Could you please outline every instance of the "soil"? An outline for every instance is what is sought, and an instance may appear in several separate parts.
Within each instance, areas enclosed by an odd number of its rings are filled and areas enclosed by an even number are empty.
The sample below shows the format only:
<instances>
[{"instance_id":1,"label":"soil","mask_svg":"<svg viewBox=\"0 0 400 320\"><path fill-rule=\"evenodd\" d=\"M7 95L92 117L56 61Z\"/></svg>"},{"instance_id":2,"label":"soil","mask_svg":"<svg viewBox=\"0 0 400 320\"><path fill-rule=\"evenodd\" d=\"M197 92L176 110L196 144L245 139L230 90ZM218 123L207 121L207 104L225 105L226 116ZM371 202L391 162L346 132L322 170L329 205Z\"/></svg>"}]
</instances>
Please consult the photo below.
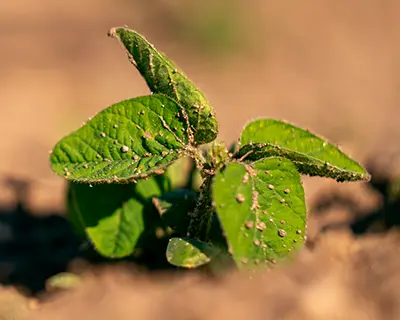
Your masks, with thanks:
<instances>
[{"instance_id":1,"label":"soil","mask_svg":"<svg viewBox=\"0 0 400 320\"><path fill-rule=\"evenodd\" d=\"M251 5L241 0L204 5L204 1L164 1L118 0L111 3L103 0L56 2L48 0L30 1L0 1L0 36L2 43L0 54L0 137L0 257L0 319L110 319L140 318L204 319L244 318L259 319L396 319L400 317L398 284L399 202L388 198L387 188L399 174L398 162L400 129L396 115L400 105L400 42L400 2L393 0L342 0L270 1L254 0ZM205 279L196 275L146 274L130 264L106 266L95 261L81 263L79 245L64 218L64 182L49 170L48 152L62 136L78 127L85 119L114 102L149 93L143 81L127 60L119 46L105 35L111 27L125 24L139 31L171 57L205 93L214 106L220 123L220 138L228 142L235 141L244 123L255 117L283 118L325 136L342 147L344 151L367 166L374 178L372 183L337 184L330 180L304 177L304 183L310 215L307 248L288 264L252 276L232 274L222 279ZM76 288L65 292L44 292L47 277L69 269L82 273L83 283ZM236 25L231 46L218 26L201 37L196 26L222 20L213 18L215 12L223 13ZM211 35L221 37L212 45L206 41Z\"/></svg>"},{"instance_id":2,"label":"soil","mask_svg":"<svg viewBox=\"0 0 400 320\"><path fill-rule=\"evenodd\" d=\"M400 262L398 258L400 234L395 232L379 237L369 237L356 242L348 233L334 232L325 237L312 253L304 250L291 265L255 275L248 281L248 275L232 275L218 281L211 281L192 276L175 279L167 276L147 278L122 269L104 270L95 275L87 275L84 284L71 291L52 298L43 303L35 313L37 319L112 319L161 319L315 319L398 319L400 315L400 297L396 286L400 283L399 272Z\"/></svg>"}]
</instances>

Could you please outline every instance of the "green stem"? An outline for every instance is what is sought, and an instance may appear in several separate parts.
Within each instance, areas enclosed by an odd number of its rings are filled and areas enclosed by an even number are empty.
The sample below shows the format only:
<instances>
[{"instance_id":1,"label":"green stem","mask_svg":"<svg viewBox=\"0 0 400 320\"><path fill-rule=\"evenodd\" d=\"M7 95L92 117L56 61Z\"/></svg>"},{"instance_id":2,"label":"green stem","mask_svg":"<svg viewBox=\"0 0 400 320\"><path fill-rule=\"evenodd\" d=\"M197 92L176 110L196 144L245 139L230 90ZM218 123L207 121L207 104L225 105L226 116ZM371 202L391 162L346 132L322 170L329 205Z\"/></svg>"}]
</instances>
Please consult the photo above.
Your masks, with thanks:
<instances>
[{"instance_id":1,"label":"green stem","mask_svg":"<svg viewBox=\"0 0 400 320\"><path fill-rule=\"evenodd\" d=\"M187 236L193 238L204 241L208 238L212 222L212 207L211 190L212 176L208 176L204 181L200 189L200 195L195 210L191 213L191 217L188 229L188 233Z\"/></svg>"},{"instance_id":2,"label":"green stem","mask_svg":"<svg viewBox=\"0 0 400 320\"><path fill-rule=\"evenodd\" d=\"M195 161L196 165L196 167L201 171L199 172L203 172L204 166L205 166L207 162L201 151L198 148L190 146L187 146L185 149L188 156L189 156Z\"/></svg>"}]
</instances>

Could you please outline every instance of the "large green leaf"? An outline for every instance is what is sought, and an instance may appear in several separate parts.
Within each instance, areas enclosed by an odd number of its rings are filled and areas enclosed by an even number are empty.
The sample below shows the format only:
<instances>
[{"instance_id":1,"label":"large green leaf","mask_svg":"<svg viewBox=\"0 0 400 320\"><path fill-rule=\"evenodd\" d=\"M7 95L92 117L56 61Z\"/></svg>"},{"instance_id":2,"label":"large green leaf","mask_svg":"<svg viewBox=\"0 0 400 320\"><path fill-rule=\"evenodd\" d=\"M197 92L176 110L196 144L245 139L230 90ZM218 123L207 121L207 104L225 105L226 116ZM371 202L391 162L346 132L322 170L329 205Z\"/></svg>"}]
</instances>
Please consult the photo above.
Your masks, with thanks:
<instances>
[{"instance_id":1,"label":"large green leaf","mask_svg":"<svg viewBox=\"0 0 400 320\"><path fill-rule=\"evenodd\" d=\"M212 258L218 254L220 250L216 248L211 245L194 239L186 238L171 238L168 245L166 255L168 262L175 266L187 268L194 268L199 267L206 264L210 262Z\"/></svg>"},{"instance_id":2,"label":"large green leaf","mask_svg":"<svg viewBox=\"0 0 400 320\"><path fill-rule=\"evenodd\" d=\"M223 170L216 175L213 186L213 197L217 213L228 244L229 250L239 268L253 267L258 264L263 264L269 261L273 263L288 256L292 250L296 249L304 243L306 227L306 211L304 193L299 174L291 161L281 158L268 158L249 164L231 163Z\"/></svg>"},{"instance_id":3,"label":"large green leaf","mask_svg":"<svg viewBox=\"0 0 400 320\"><path fill-rule=\"evenodd\" d=\"M175 102L169 98L161 95L151 95L120 102L102 111L89 121L81 128L61 140L54 148L50 157L51 166L56 173L74 181L89 182L122 182L144 177L154 173L161 173L163 169L179 157L188 142L187 125L182 113L182 108Z\"/></svg>"},{"instance_id":4,"label":"large green leaf","mask_svg":"<svg viewBox=\"0 0 400 320\"><path fill-rule=\"evenodd\" d=\"M272 119L261 119L249 123L243 130L240 140L241 147L239 151L235 154L235 158L243 158L248 161L252 161L272 156L277 156L284 157L292 161L300 172L307 175L329 177L342 181L347 180L369 180L370 176L363 167L339 150L336 146L308 131L284 122Z\"/></svg>"},{"instance_id":5,"label":"large green leaf","mask_svg":"<svg viewBox=\"0 0 400 320\"><path fill-rule=\"evenodd\" d=\"M195 139L191 143L201 144L210 142L216 138L218 131L218 124L213 109L203 94L184 74L177 66L162 53L160 52L142 36L138 33L123 27L110 29L109 35L118 39L123 46L127 51L128 57L141 74L152 92L164 94L170 97L179 103L184 109L190 123L190 130Z\"/></svg>"},{"instance_id":6,"label":"large green leaf","mask_svg":"<svg viewBox=\"0 0 400 320\"><path fill-rule=\"evenodd\" d=\"M146 180L141 180L136 184L100 184L91 186L86 184L71 182L69 188L68 209L68 217L77 229L79 234L85 233L97 251L103 256L113 258L120 258L130 255L138 245L154 232L160 221L158 214L151 205L151 198L158 196L170 190L169 180L166 175L152 177Z\"/></svg>"}]
</instances>

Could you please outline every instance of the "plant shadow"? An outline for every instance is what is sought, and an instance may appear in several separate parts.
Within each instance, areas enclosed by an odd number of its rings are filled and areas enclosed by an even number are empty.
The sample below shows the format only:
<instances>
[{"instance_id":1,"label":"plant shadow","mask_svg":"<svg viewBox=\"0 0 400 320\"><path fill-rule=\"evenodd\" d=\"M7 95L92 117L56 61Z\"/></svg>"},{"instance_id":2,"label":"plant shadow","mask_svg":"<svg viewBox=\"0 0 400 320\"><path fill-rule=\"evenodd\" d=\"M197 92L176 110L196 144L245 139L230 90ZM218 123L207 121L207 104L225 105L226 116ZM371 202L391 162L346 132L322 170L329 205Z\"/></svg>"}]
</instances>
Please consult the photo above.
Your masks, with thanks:
<instances>
[{"instance_id":1,"label":"plant shadow","mask_svg":"<svg viewBox=\"0 0 400 320\"><path fill-rule=\"evenodd\" d=\"M6 184L14 193L16 201L13 207L0 206L0 284L16 286L20 291L28 295L35 295L46 289L46 280L54 275L68 270L72 261L79 259L83 260L92 265L114 264L123 261L145 271L162 270L174 268L166 261L165 252L168 243L168 236L157 235L158 229L154 221L160 218L150 199L138 198L144 207L144 223L146 232L138 239L138 247L130 257L119 259L109 259L102 256L95 251L93 247L78 236L72 225L65 217L62 212L31 212L26 205L30 187L29 182L8 177Z\"/></svg>"},{"instance_id":2,"label":"plant shadow","mask_svg":"<svg viewBox=\"0 0 400 320\"><path fill-rule=\"evenodd\" d=\"M29 182L8 178L5 183L15 194L16 203L14 207L8 207L0 206L0 282L5 285L15 285L27 293L34 294L44 289L46 279L53 275L66 270L69 263L72 259L78 256L79 242L68 222L57 212L30 212L26 207L26 201L30 186Z\"/></svg>"},{"instance_id":3,"label":"plant shadow","mask_svg":"<svg viewBox=\"0 0 400 320\"><path fill-rule=\"evenodd\" d=\"M400 192L397 190L400 185L400 177L391 177L390 173L385 173L382 167L376 166L371 160L366 164L367 171L371 173L371 181L367 183L367 188L371 189L374 193L378 194L382 200L380 204L372 209L364 209L354 197L341 193L332 193L318 199L313 205L312 215L322 215L332 209L344 209L352 213L353 219L347 222L333 223L326 225L322 227L318 236L333 229L349 228L355 236L359 236L376 233L384 233L392 229L400 226Z\"/></svg>"}]
</instances>

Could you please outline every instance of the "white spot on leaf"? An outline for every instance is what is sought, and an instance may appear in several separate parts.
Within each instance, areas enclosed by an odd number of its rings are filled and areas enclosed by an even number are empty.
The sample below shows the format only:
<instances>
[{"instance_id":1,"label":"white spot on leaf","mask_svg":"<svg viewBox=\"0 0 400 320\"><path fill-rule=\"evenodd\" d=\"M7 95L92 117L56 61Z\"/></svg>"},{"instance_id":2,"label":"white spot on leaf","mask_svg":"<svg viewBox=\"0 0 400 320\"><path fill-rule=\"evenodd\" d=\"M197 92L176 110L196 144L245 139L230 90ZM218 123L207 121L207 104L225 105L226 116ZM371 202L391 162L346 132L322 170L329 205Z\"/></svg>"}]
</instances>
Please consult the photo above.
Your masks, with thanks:
<instances>
[{"instance_id":1,"label":"white spot on leaf","mask_svg":"<svg viewBox=\"0 0 400 320\"><path fill-rule=\"evenodd\" d=\"M121 152L125 153L129 151L129 147L125 145L124 144L121 148Z\"/></svg>"}]
</instances>

